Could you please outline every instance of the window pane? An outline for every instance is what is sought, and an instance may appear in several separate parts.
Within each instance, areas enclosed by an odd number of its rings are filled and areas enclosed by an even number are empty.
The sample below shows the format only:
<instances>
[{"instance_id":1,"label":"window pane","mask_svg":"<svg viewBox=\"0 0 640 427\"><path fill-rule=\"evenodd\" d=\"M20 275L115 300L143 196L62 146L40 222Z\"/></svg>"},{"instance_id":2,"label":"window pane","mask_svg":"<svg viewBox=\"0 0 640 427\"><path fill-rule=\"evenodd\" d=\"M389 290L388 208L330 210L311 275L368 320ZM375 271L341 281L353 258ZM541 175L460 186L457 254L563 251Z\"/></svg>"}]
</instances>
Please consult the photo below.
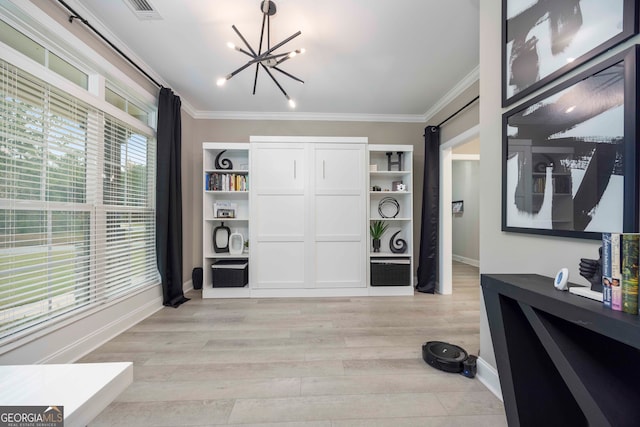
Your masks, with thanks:
<instances>
[{"instance_id":1,"label":"window pane","mask_svg":"<svg viewBox=\"0 0 640 427\"><path fill-rule=\"evenodd\" d=\"M114 122L108 120L105 129L105 150L104 155L106 172L103 187L105 205L147 206L149 202L148 194L149 170L147 166L147 137L140 134L135 134L118 125Z\"/></svg>"},{"instance_id":2,"label":"window pane","mask_svg":"<svg viewBox=\"0 0 640 427\"><path fill-rule=\"evenodd\" d=\"M88 75L53 53L49 52L48 64L48 68L81 87L87 90L88 86Z\"/></svg>"},{"instance_id":3,"label":"window pane","mask_svg":"<svg viewBox=\"0 0 640 427\"><path fill-rule=\"evenodd\" d=\"M0 214L0 342L22 331L75 315L81 310L101 305L116 298L125 297L138 289L159 284L155 253L155 141L105 113L0 60Z\"/></svg>"},{"instance_id":4,"label":"window pane","mask_svg":"<svg viewBox=\"0 0 640 427\"><path fill-rule=\"evenodd\" d=\"M0 216L0 336L16 332L55 317L87 303L89 295L90 242L89 213L85 212L6 210L2 209Z\"/></svg>"},{"instance_id":5,"label":"window pane","mask_svg":"<svg viewBox=\"0 0 640 427\"><path fill-rule=\"evenodd\" d=\"M39 63L44 66L45 62L45 51L44 47L24 35L3 21L0 21L0 40L11 47Z\"/></svg>"},{"instance_id":6,"label":"window pane","mask_svg":"<svg viewBox=\"0 0 640 427\"><path fill-rule=\"evenodd\" d=\"M148 123L148 113L141 108L130 102L128 104L128 113L135 118L145 123Z\"/></svg>"},{"instance_id":7,"label":"window pane","mask_svg":"<svg viewBox=\"0 0 640 427\"><path fill-rule=\"evenodd\" d=\"M121 110L126 112L126 101L124 98L108 88L106 88L105 93L105 97L107 102L115 106Z\"/></svg>"}]
</instances>

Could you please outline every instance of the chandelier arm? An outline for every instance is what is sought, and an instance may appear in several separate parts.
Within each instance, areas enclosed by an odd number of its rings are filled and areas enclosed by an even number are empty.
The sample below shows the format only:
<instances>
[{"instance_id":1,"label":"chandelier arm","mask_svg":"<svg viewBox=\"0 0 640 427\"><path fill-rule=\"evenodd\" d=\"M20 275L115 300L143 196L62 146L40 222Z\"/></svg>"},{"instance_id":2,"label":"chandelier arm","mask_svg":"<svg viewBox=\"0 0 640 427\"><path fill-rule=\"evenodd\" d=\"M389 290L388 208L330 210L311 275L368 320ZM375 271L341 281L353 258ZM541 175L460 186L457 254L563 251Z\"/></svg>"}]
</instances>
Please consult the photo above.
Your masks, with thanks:
<instances>
[{"instance_id":1,"label":"chandelier arm","mask_svg":"<svg viewBox=\"0 0 640 427\"><path fill-rule=\"evenodd\" d=\"M254 63L256 62L254 61L249 61L248 63L237 69L231 73L227 76L226 80L228 80L230 79L237 74L247 68Z\"/></svg>"},{"instance_id":2,"label":"chandelier arm","mask_svg":"<svg viewBox=\"0 0 640 427\"><path fill-rule=\"evenodd\" d=\"M244 54L254 59L257 57L255 56L243 49L238 47L235 47L235 51L236 50L243 53Z\"/></svg>"},{"instance_id":3,"label":"chandelier arm","mask_svg":"<svg viewBox=\"0 0 640 427\"><path fill-rule=\"evenodd\" d=\"M299 31L277 44L263 53L265 55L270 54L275 50L282 46L301 34L301 31Z\"/></svg>"},{"instance_id":4,"label":"chandelier arm","mask_svg":"<svg viewBox=\"0 0 640 427\"><path fill-rule=\"evenodd\" d=\"M291 99L284 89L283 88L269 70L266 66L261 63L260 64L262 67L267 73L271 78L277 86L285 96L289 101Z\"/></svg>"},{"instance_id":5,"label":"chandelier arm","mask_svg":"<svg viewBox=\"0 0 640 427\"><path fill-rule=\"evenodd\" d=\"M259 72L260 64L258 63L257 62L256 67L254 81L253 90L252 94L255 95L257 86L258 70Z\"/></svg>"},{"instance_id":6,"label":"chandelier arm","mask_svg":"<svg viewBox=\"0 0 640 427\"><path fill-rule=\"evenodd\" d=\"M276 66L273 66L272 69L276 70L292 79L304 84L304 81L285 71L281 69Z\"/></svg>"},{"instance_id":7,"label":"chandelier arm","mask_svg":"<svg viewBox=\"0 0 640 427\"><path fill-rule=\"evenodd\" d=\"M255 52L248 43L244 37L240 32L235 26L236 25L232 25L232 28L240 38L247 47L254 57L257 56Z\"/></svg>"},{"instance_id":8,"label":"chandelier arm","mask_svg":"<svg viewBox=\"0 0 640 427\"><path fill-rule=\"evenodd\" d=\"M260 55L262 51L263 38L264 36L265 22L267 19L268 14L265 14L263 15L260 39L258 53L258 55Z\"/></svg>"}]
</instances>

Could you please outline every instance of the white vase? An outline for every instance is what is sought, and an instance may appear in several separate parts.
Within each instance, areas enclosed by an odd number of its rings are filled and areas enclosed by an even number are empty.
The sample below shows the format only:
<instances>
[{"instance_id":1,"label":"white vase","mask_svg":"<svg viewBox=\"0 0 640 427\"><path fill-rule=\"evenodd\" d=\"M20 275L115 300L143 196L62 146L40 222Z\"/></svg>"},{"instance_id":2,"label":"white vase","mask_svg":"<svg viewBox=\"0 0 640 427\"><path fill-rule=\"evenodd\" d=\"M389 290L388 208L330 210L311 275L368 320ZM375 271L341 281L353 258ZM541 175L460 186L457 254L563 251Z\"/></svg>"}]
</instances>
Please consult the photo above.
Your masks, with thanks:
<instances>
[{"instance_id":1,"label":"white vase","mask_svg":"<svg viewBox=\"0 0 640 427\"><path fill-rule=\"evenodd\" d=\"M237 232L233 232L229 237L229 253L232 255L238 255L242 254L244 246L244 240L243 235Z\"/></svg>"}]
</instances>

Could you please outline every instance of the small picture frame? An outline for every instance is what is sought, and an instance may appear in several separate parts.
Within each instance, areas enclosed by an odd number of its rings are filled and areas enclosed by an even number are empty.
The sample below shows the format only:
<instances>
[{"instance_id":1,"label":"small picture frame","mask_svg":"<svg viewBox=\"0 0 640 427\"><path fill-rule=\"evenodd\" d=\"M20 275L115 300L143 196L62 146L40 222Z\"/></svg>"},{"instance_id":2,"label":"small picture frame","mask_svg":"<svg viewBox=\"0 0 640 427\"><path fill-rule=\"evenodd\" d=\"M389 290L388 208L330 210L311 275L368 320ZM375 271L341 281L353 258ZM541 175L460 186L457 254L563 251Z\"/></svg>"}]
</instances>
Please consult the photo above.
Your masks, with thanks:
<instances>
[{"instance_id":1,"label":"small picture frame","mask_svg":"<svg viewBox=\"0 0 640 427\"><path fill-rule=\"evenodd\" d=\"M406 188L405 187L402 180L398 180L400 181L392 181L392 191L405 191Z\"/></svg>"},{"instance_id":2,"label":"small picture frame","mask_svg":"<svg viewBox=\"0 0 640 427\"><path fill-rule=\"evenodd\" d=\"M464 204L463 200L452 201L452 213L455 214L462 214L464 211Z\"/></svg>"}]
</instances>

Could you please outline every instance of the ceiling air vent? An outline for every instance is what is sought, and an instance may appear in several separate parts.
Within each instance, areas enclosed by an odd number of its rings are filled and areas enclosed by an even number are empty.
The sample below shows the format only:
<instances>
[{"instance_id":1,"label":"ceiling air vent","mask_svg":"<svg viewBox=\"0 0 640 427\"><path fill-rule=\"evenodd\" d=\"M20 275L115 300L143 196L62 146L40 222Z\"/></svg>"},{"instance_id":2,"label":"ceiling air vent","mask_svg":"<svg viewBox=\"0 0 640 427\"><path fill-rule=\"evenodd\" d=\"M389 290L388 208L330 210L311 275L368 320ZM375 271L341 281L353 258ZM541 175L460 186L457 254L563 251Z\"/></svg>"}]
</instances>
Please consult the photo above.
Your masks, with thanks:
<instances>
[{"instance_id":1,"label":"ceiling air vent","mask_svg":"<svg viewBox=\"0 0 640 427\"><path fill-rule=\"evenodd\" d=\"M160 15L147 0L123 0L127 5L134 13L140 20L158 20L162 19Z\"/></svg>"}]
</instances>

